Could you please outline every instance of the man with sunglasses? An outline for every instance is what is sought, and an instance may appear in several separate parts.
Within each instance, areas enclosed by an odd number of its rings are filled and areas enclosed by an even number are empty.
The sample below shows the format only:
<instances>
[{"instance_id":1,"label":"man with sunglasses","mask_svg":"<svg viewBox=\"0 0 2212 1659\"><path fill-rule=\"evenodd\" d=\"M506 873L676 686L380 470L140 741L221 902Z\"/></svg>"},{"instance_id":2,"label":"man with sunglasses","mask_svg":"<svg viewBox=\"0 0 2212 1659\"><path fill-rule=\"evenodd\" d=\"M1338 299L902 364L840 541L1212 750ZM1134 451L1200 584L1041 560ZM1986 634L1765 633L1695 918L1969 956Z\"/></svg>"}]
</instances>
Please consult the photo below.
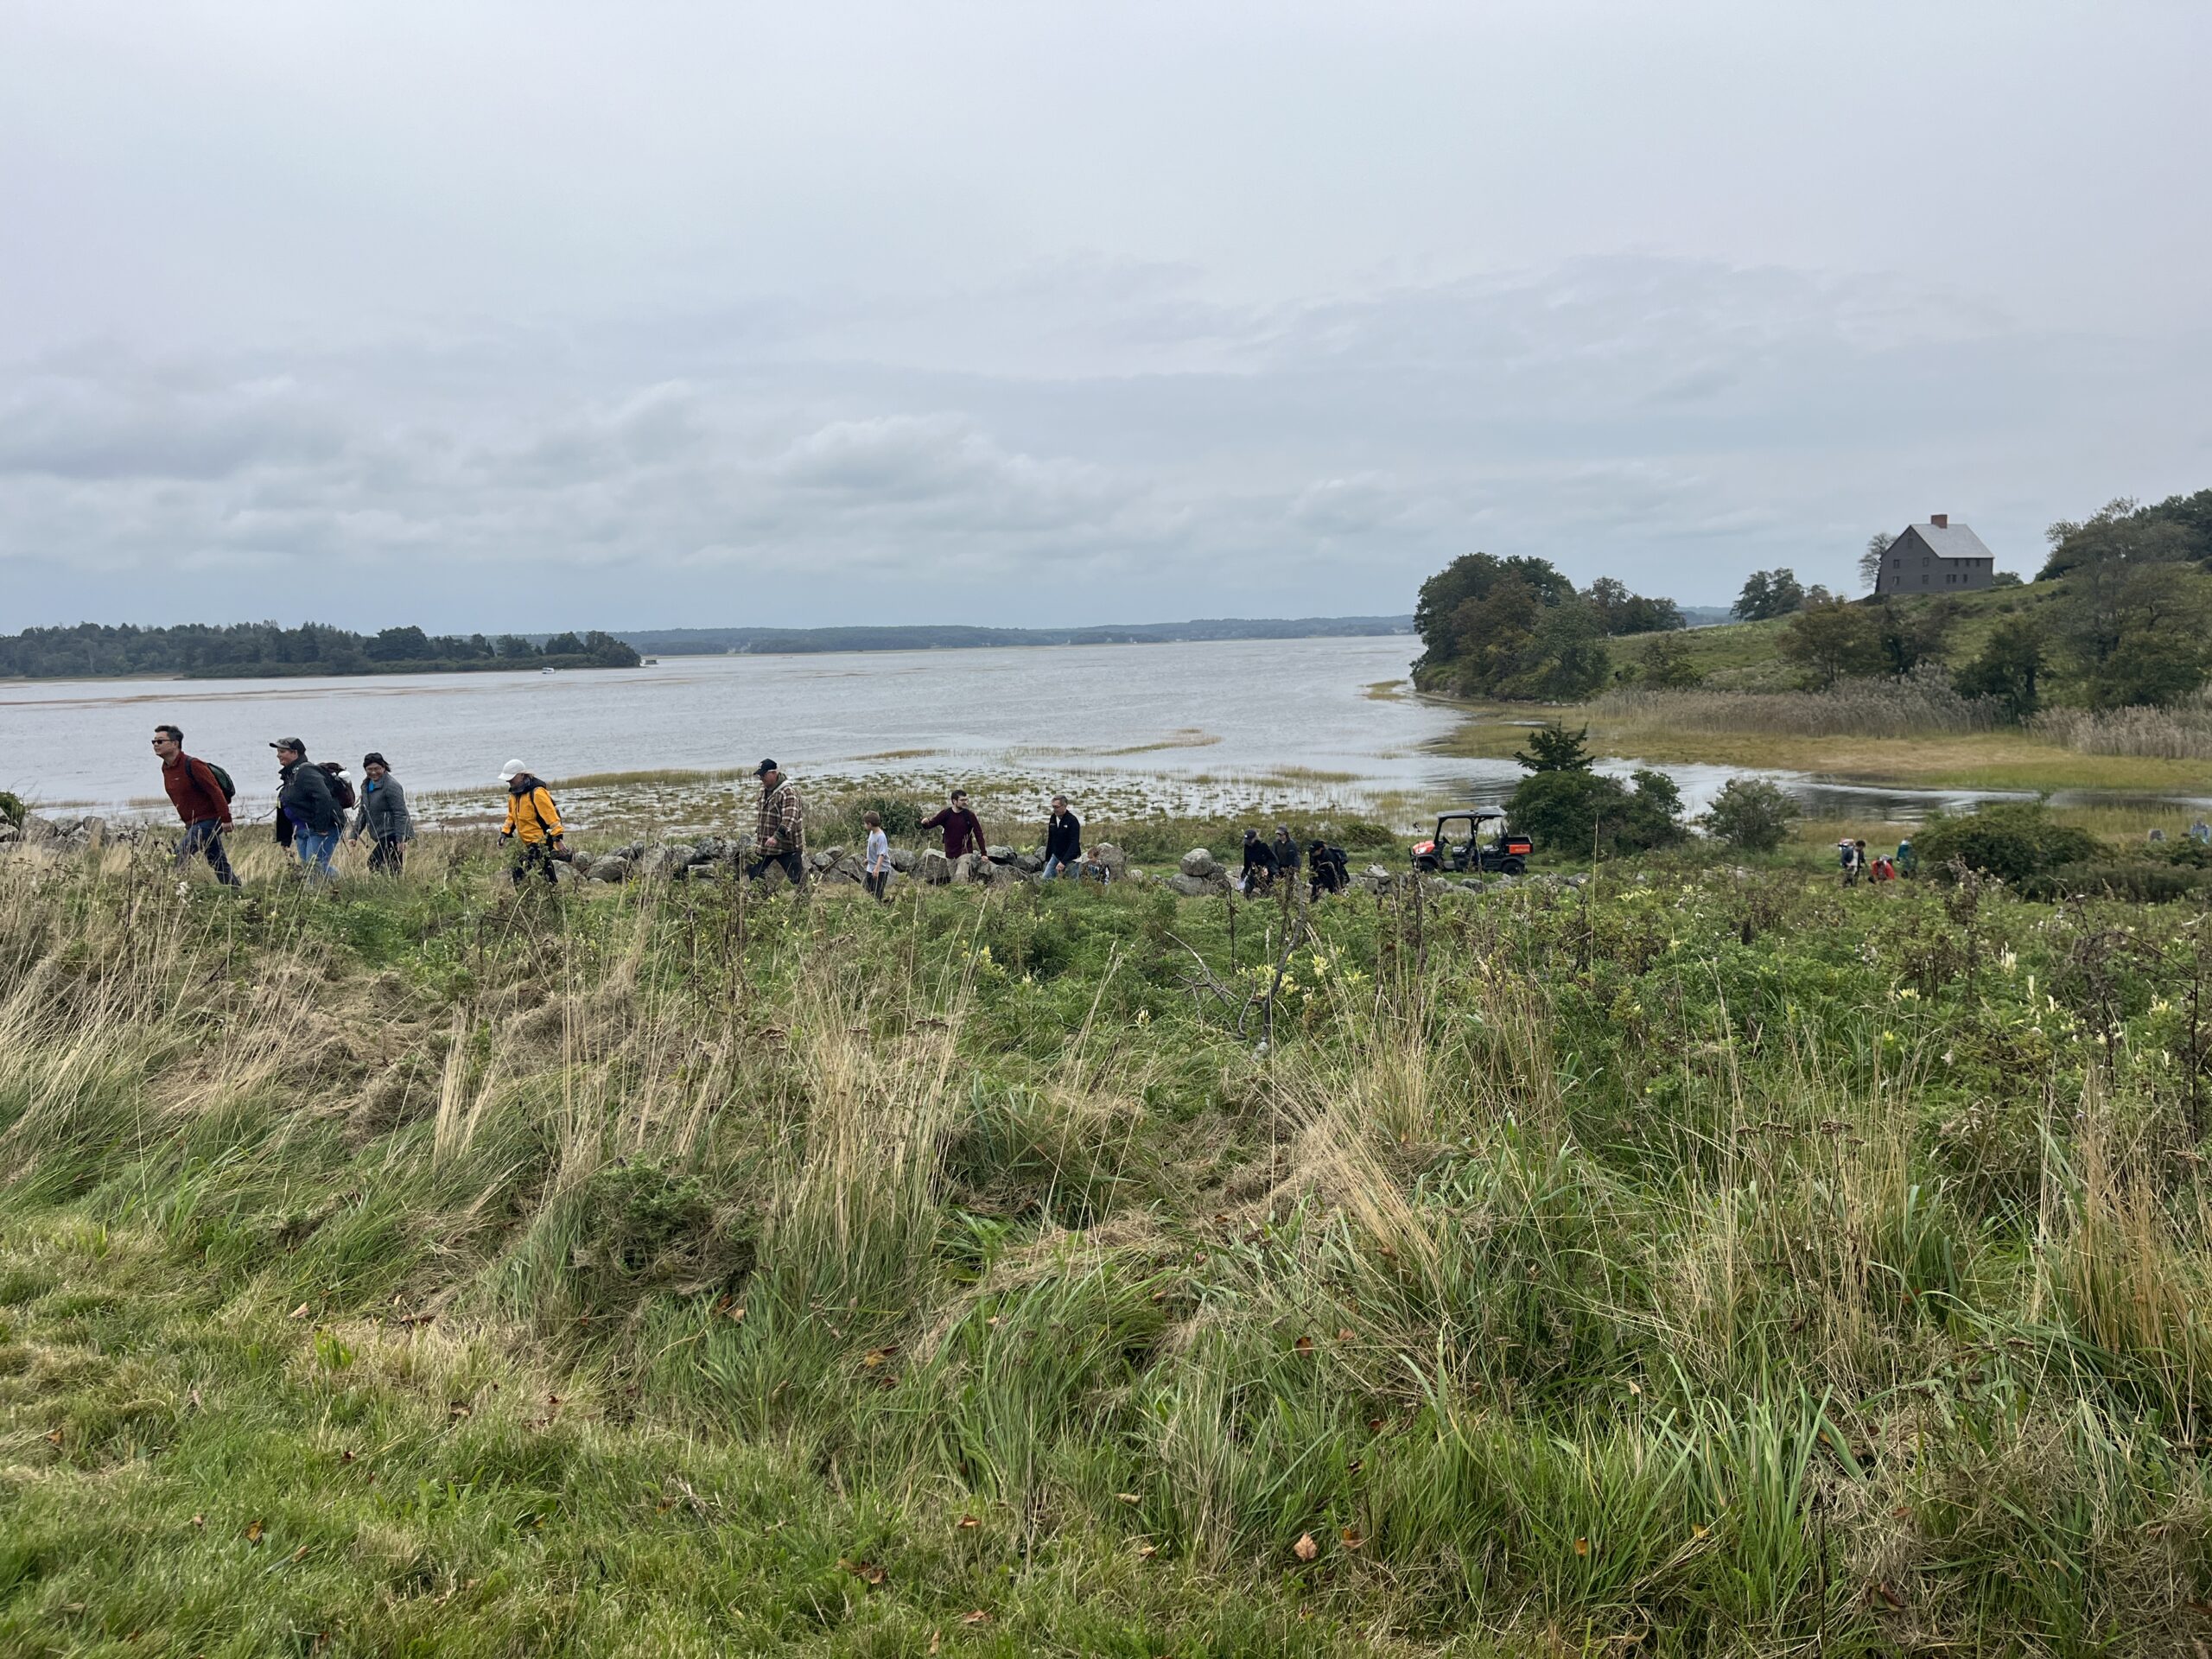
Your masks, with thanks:
<instances>
[{"instance_id":1,"label":"man with sunglasses","mask_svg":"<svg viewBox=\"0 0 2212 1659\"><path fill-rule=\"evenodd\" d=\"M164 786L186 830L175 857L181 872L195 855L204 855L218 882L226 886L240 885L228 861L220 836L232 822L228 796L216 772L207 763L183 752L181 728L166 723L155 728L152 746L162 766Z\"/></svg>"}]
</instances>

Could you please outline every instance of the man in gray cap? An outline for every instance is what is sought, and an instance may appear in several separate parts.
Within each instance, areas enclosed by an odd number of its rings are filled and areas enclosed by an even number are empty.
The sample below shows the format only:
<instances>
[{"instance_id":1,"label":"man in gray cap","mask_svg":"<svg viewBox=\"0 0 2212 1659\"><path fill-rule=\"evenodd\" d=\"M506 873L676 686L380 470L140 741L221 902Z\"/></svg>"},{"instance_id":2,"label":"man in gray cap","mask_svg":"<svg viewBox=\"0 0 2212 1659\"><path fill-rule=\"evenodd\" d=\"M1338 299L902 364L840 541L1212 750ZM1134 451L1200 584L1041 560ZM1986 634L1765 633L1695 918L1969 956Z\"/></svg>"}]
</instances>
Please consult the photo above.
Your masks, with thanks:
<instances>
[{"instance_id":1,"label":"man in gray cap","mask_svg":"<svg viewBox=\"0 0 2212 1659\"><path fill-rule=\"evenodd\" d=\"M309 880L322 884L334 879L330 862L344 819L325 771L308 760L303 741L295 736L272 741L280 766L279 810L302 870Z\"/></svg>"}]
</instances>

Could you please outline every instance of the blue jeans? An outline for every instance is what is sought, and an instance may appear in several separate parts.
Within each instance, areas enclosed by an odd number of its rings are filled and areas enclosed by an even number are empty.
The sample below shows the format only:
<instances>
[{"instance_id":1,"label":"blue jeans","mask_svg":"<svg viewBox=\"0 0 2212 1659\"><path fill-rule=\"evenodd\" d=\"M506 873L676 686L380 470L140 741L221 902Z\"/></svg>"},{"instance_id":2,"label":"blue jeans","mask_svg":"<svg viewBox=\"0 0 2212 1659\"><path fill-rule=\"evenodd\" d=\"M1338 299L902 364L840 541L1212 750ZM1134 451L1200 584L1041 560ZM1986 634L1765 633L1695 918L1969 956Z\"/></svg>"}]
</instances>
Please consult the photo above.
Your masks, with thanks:
<instances>
[{"instance_id":1,"label":"blue jeans","mask_svg":"<svg viewBox=\"0 0 2212 1659\"><path fill-rule=\"evenodd\" d=\"M233 886L241 885L228 861L221 840L221 821L209 818L188 823L176 852L176 866L181 873L194 856L203 855L219 884Z\"/></svg>"},{"instance_id":2,"label":"blue jeans","mask_svg":"<svg viewBox=\"0 0 2212 1659\"><path fill-rule=\"evenodd\" d=\"M339 837L337 831L318 833L300 830L295 833L294 846L303 871L309 880L318 882L327 882L335 880L330 861Z\"/></svg>"},{"instance_id":3,"label":"blue jeans","mask_svg":"<svg viewBox=\"0 0 2212 1659\"><path fill-rule=\"evenodd\" d=\"M1047 855L1041 871L1042 879L1048 880L1075 874L1076 867L1072 861Z\"/></svg>"}]
</instances>

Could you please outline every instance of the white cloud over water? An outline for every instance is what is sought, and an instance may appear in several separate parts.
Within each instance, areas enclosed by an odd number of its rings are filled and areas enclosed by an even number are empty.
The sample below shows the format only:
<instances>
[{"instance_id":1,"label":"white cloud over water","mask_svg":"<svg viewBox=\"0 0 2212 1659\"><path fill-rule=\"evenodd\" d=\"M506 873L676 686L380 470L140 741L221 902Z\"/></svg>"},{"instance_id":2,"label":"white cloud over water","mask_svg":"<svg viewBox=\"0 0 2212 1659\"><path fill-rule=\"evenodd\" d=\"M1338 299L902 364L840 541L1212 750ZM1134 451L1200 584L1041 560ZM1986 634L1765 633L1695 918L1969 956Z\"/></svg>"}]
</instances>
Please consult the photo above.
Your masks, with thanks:
<instances>
[{"instance_id":1,"label":"white cloud over water","mask_svg":"<svg viewBox=\"0 0 2212 1659\"><path fill-rule=\"evenodd\" d=\"M1460 550L1531 553L1696 603L1725 600L1755 564L1841 582L1870 530L1943 510L1970 521L2012 566L2034 563L2044 524L2105 499L2212 484L2212 302L2196 280L2212 249L2194 78L2212 22L2193 8L2079 17L1996 6L1869 11L1818 27L1744 5L1363 10L1130 7L1109 22L948 8L765 19L530 9L277 8L215 1L170 15L91 5L0 20L0 213L41 258L0 262L0 629L35 621L274 616L472 627L933 620L1034 622L1408 607L1421 577ZM1917 98L1909 135L1878 112Z\"/></svg>"}]
</instances>

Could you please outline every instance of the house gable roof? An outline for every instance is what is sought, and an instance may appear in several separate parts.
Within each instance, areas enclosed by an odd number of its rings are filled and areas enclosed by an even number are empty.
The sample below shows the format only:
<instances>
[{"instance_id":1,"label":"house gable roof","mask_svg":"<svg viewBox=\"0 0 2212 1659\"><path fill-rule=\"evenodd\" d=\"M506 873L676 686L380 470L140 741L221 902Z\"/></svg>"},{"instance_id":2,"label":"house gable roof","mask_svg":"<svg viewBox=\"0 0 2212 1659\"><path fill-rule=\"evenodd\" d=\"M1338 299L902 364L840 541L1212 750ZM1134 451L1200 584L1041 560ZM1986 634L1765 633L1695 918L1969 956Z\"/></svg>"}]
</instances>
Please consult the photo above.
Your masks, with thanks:
<instances>
[{"instance_id":1,"label":"house gable roof","mask_svg":"<svg viewBox=\"0 0 2212 1659\"><path fill-rule=\"evenodd\" d=\"M1955 523L1941 526L1925 522L1916 522L1909 525L1906 534L1916 535L1934 556L1948 558L1993 559L1993 554L1968 525Z\"/></svg>"}]
</instances>

